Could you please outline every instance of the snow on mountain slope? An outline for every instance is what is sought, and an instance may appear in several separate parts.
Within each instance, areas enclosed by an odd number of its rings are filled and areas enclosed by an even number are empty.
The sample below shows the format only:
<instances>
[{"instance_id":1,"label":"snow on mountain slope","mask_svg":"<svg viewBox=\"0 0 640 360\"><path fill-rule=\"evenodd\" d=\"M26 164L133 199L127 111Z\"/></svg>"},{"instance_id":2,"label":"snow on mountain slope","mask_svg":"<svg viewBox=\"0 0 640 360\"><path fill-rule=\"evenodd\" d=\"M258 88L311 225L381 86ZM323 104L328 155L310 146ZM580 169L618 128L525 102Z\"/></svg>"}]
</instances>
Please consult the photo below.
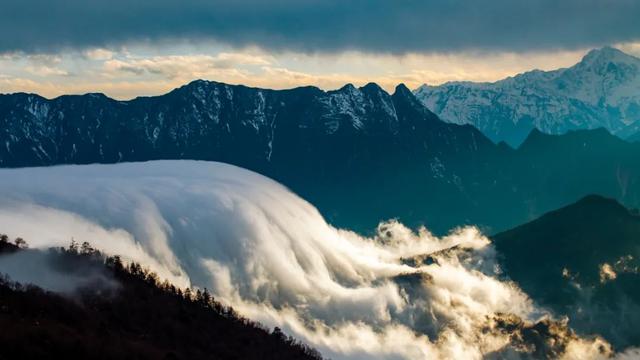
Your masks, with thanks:
<instances>
[{"instance_id":1,"label":"snow on mountain slope","mask_svg":"<svg viewBox=\"0 0 640 360\"><path fill-rule=\"evenodd\" d=\"M631 136L637 132L640 118L640 60L611 47L591 51L577 64L569 68L545 72L538 70L528 72L493 83L452 82L437 86L424 85L414 91L415 95L431 110L444 120L453 123L474 125L494 141L504 141L516 147L524 140L531 129L536 128L548 134L561 134L571 130L605 128L612 133L624 138Z\"/></svg>"}]
</instances>

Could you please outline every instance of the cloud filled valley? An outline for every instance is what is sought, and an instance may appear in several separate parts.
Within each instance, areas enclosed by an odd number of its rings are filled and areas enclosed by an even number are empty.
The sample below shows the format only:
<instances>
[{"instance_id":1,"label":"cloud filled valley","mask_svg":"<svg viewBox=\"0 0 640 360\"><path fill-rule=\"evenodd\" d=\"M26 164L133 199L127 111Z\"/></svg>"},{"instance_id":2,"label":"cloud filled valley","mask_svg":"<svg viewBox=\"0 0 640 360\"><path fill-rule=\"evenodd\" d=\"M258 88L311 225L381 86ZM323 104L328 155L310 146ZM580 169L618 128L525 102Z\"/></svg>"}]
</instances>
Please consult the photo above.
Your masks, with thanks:
<instances>
[{"instance_id":1,"label":"cloud filled valley","mask_svg":"<svg viewBox=\"0 0 640 360\"><path fill-rule=\"evenodd\" d=\"M180 287L207 288L221 302L230 304L242 314L269 326L275 326L319 349L323 355L333 359L500 358L563 358L568 359L631 358L639 355L633 348L615 355L613 347L596 334L576 334L570 327L570 319L557 318L538 306L501 272L492 243L475 228L456 229L446 237L436 238L427 229L411 230L395 220L380 224L374 235L368 238L351 231L330 226L313 206L281 185L256 173L223 163L192 161L156 161L113 165L85 165L0 170L0 232L25 238L32 248L45 248L86 241L109 254L122 255L125 260L139 262ZM15 258L15 254L3 259L0 272L62 293L69 288L68 279L25 277L26 267L10 266L27 260Z\"/></svg>"}]
</instances>

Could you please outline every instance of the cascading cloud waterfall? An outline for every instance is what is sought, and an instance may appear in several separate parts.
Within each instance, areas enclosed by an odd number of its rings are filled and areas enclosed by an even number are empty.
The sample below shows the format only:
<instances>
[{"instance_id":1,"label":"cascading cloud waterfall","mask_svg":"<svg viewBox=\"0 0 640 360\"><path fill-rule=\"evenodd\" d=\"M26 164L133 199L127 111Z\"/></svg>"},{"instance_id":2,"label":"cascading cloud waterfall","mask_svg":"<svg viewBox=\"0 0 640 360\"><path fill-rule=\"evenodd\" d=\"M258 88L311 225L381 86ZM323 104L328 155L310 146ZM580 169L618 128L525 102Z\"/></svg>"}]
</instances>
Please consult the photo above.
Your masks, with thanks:
<instances>
[{"instance_id":1,"label":"cascading cloud waterfall","mask_svg":"<svg viewBox=\"0 0 640 360\"><path fill-rule=\"evenodd\" d=\"M90 242L94 247L141 263L177 285L207 288L218 300L231 305L242 314L270 326L276 326L317 348L326 356L336 359L420 359L424 358L467 359L518 357L534 354L565 358L607 358L614 356L610 346L598 336L578 337L567 326L566 321L553 320L533 303L516 285L501 278L493 247L475 228L459 229L442 238L436 238L425 229L415 232L394 221L381 224L375 236L369 238L330 226L313 206L272 180L247 170L221 163L192 161L156 161L113 165L90 165L0 170L0 232L25 238L31 247L42 248L68 245L72 239ZM536 326L548 328L554 339L541 339L546 348L532 347L531 329ZM630 350L618 357L632 357L639 354Z\"/></svg>"}]
</instances>

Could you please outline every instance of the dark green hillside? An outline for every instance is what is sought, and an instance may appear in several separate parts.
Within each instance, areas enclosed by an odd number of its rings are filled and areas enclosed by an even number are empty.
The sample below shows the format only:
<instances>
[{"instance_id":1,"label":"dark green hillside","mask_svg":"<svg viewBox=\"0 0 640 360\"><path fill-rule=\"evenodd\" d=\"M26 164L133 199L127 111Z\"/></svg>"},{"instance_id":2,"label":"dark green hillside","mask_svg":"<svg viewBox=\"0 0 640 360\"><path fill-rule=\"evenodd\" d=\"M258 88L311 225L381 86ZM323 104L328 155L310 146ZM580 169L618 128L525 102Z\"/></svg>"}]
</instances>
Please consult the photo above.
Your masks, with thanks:
<instances>
[{"instance_id":1,"label":"dark green hillside","mask_svg":"<svg viewBox=\"0 0 640 360\"><path fill-rule=\"evenodd\" d=\"M143 269L138 265L123 266L117 257L106 259L88 247L54 250L51 255L62 268L57 270L72 272L79 268L98 268L111 276L118 285L108 287L97 284L80 289L74 296L63 296L33 287L14 283L5 278L0 283L0 359L242 359L322 359L316 351L276 330L271 332L259 325L236 314L233 310L218 303L206 292L184 292L167 283L160 283L156 275ZM4 239L0 244L0 258L16 251L33 251L20 249Z\"/></svg>"},{"instance_id":2,"label":"dark green hillside","mask_svg":"<svg viewBox=\"0 0 640 360\"><path fill-rule=\"evenodd\" d=\"M494 236L495 245L501 256L501 261L508 276L514 280L537 302L554 310L559 314L569 314L574 328L589 333L601 333L618 346L640 343L640 329L637 325L640 320L640 217L636 212L627 209L614 200L592 195L561 209L550 212L531 222Z\"/></svg>"}]
</instances>

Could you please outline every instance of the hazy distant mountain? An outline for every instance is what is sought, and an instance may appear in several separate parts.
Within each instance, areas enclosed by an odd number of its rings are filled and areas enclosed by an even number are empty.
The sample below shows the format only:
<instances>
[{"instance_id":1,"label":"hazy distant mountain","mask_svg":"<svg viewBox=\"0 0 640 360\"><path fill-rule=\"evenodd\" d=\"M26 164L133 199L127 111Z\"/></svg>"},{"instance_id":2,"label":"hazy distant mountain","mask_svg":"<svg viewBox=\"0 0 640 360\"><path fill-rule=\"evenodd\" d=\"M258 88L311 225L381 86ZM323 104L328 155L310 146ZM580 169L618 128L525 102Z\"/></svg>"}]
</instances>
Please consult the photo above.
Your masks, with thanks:
<instances>
[{"instance_id":1,"label":"hazy distant mountain","mask_svg":"<svg viewBox=\"0 0 640 360\"><path fill-rule=\"evenodd\" d=\"M502 261L507 275L514 280L536 301L551 308L560 314L570 314L573 327L586 333L601 333L619 347L640 342L640 291L638 284L640 280L640 217L636 211L630 211L614 200L596 196L588 196L574 204L546 214L534 221L493 237L498 250L502 255Z\"/></svg>"},{"instance_id":2,"label":"hazy distant mountain","mask_svg":"<svg viewBox=\"0 0 640 360\"><path fill-rule=\"evenodd\" d=\"M524 140L531 129L536 128L548 134L561 134L571 130L605 128L612 133L624 138L634 135L640 130L640 66L640 60L611 47L605 47L588 53L579 63L569 68L550 71L535 70L492 83L452 82L437 86L424 85L414 91L415 95L430 109L445 121L460 124L473 124L495 142L504 141L513 146L517 146Z\"/></svg>"},{"instance_id":3,"label":"hazy distant mountain","mask_svg":"<svg viewBox=\"0 0 640 360\"><path fill-rule=\"evenodd\" d=\"M280 91L257 89L204 81L196 81L162 96L140 98L129 101L117 101L101 95L67 96L49 100L36 95L18 94L0 96L0 166L8 167L76 163L107 163L161 159L189 159L222 161L257 171L286 185L319 208L328 219L336 225L360 230L371 229L381 220L397 218L410 225L426 224L433 232L442 233L457 225L474 224L488 227L492 231L508 228L591 193L613 197L633 206L640 205L640 144L627 143L601 130L572 132L561 137L533 132L518 150L494 144L473 127L444 123L423 106L408 89L401 85L390 95L373 83L358 89L349 85L338 90L327 92L311 87Z\"/></svg>"}]
</instances>

